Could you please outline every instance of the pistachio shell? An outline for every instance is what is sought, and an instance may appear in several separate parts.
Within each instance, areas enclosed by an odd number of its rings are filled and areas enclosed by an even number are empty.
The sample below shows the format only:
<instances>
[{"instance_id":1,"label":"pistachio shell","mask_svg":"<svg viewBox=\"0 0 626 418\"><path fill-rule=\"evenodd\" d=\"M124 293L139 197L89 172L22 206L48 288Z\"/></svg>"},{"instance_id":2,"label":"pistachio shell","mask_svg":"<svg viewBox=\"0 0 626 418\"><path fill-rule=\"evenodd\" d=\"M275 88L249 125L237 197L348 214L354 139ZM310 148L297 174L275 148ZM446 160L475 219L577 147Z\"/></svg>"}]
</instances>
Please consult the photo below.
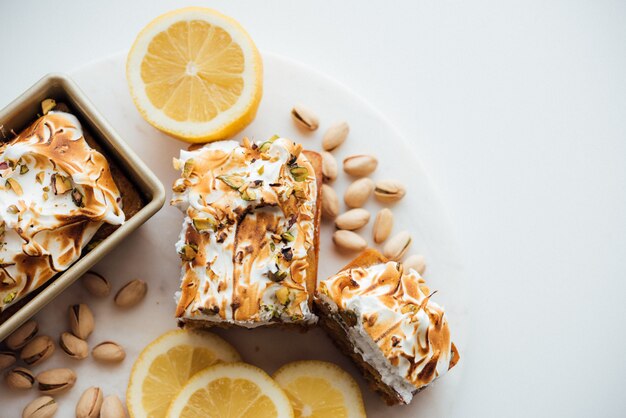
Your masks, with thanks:
<instances>
[{"instance_id":1,"label":"pistachio shell","mask_svg":"<svg viewBox=\"0 0 626 418\"><path fill-rule=\"evenodd\" d=\"M333 188L323 183L322 188L322 216L326 219L332 220L336 218L339 212L339 202L338 197L336 193Z\"/></svg>"},{"instance_id":2,"label":"pistachio shell","mask_svg":"<svg viewBox=\"0 0 626 418\"><path fill-rule=\"evenodd\" d=\"M324 151L321 152L322 160L322 173L324 182L332 182L337 178L338 172L337 162L335 158L331 153Z\"/></svg>"},{"instance_id":3,"label":"pistachio shell","mask_svg":"<svg viewBox=\"0 0 626 418\"><path fill-rule=\"evenodd\" d=\"M21 326L8 337L5 341L8 348L12 350L17 350L23 347L30 341L35 337L38 331L38 326L37 322L33 320L29 320Z\"/></svg>"},{"instance_id":4,"label":"pistachio shell","mask_svg":"<svg viewBox=\"0 0 626 418\"><path fill-rule=\"evenodd\" d=\"M326 151L331 151L335 149L343 143L346 139L349 133L349 125L344 121L338 122L330 126L324 135L322 142L323 149Z\"/></svg>"},{"instance_id":5,"label":"pistachio shell","mask_svg":"<svg viewBox=\"0 0 626 418\"><path fill-rule=\"evenodd\" d=\"M351 155L353 156L346 157L343 161L343 168L346 173L353 176L360 177L366 176L370 174L376 170L378 164L378 160L374 156L370 155Z\"/></svg>"},{"instance_id":6,"label":"pistachio shell","mask_svg":"<svg viewBox=\"0 0 626 418\"><path fill-rule=\"evenodd\" d=\"M401 259L407 251L410 246L412 239L410 235L407 231L402 231L394 236L388 241L384 247L383 252L384 255L391 260L397 261Z\"/></svg>"},{"instance_id":7,"label":"pistachio shell","mask_svg":"<svg viewBox=\"0 0 626 418\"><path fill-rule=\"evenodd\" d=\"M6 351L0 351L0 370L3 370L12 366L16 361L16 355L14 352Z\"/></svg>"},{"instance_id":8,"label":"pistachio shell","mask_svg":"<svg viewBox=\"0 0 626 418\"><path fill-rule=\"evenodd\" d=\"M344 201L348 207L353 208L362 207L370 197L374 189L374 183L371 179L367 178L361 178L352 183L347 189L344 196Z\"/></svg>"},{"instance_id":9,"label":"pistachio shell","mask_svg":"<svg viewBox=\"0 0 626 418\"><path fill-rule=\"evenodd\" d=\"M50 396L42 396L30 402L24 409L22 413L22 418L50 418L54 416L58 408L56 401Z\"/></svg>"},{"instance_id":10,"label":"pistachio shell","mask_svg":"<svg viewBox=\"0 0 626 418\"><path fill-rule=\"evenodd\" d=\"M123 361L126 355L124 350L122 346L114 342L110 341L105 341L95 346L92 351L92 356L95 360L103 362L111 363L115 363Z\"/></svg>"},{"instance_id":11,"label":"pistachio shell","mask_svg":"<svg viewBox=\"0 0 626 418\"><path fill-rule=\"evenodd\" d=\"M51 356L55 349L54 343L51 337L44 335L36 337L24 346L20 354L20 358L28 365L36 365L44 361Z\"/></svg>"},{"instance_id":12,"label":"pistachio shell","mask_svg":"<svg viewBox=\"0 0 626 418\"><path fill-rule=\"evenodd\" d=\"M76 418L95 418L99 417L103 401L103 394L101 389L97 387L90 387L82 394L77 404L75 412L76 414Z\"/></svg>"},{"instance_id":13,"label":"pistachio shell","mask_svg":"<svg viewBox=\"0 0 626 418\"><path fill-rule=\"evenodd\" d=\"M111 290L111 286L107 279L101 275L93 271L89 271L83 275L81 280L83 285L91 295L101 298L105 297L109 295Z\"/></svg>"},{"instance_id":14,"label":"pistachio shell","mask_svg":"<svg viewBox=\"0 0 626 418\"><path fill-rule=\"evenodd\" d=\"M147 292L147 285L143 280L136 279L129 282L119 290L114 299L116 305L123 308L128 308L132 307L136 305L142 300L143 300Z\"/></svg>"},{"instance_id":15,"label":"pistachio shell","mask_svg":"<svg viewBox=\"0 0 626 418\"><path fill-rule=\"evenodd\" d=\"M59 344L60 348L68 355L73 358L78 359L83 359L87 357L89 350L87 342L83 340L68 332L65 332L60 335Z\"/></svg>"},{"instance_id":16,"label":"pistachio shell","mask_svg":"<svg viewBox=\"0 0 626 418\"><path fill-rule=\"evenodd\" d=\"M86 304L78 304L69 306L69 322L72 333L79 338L85 340L90 336L94 329L95 325L94 317L92 312Z\"/></svg>"},{"instance_id":17,"label":"pistachio shell","mask_svg":"<svg viewBox=\"0 0 626 418\"><path fill-rule=\"evenodd\" d=\"M76 381L76 374L71 369L65 368L55 368L57 369L52 369L39 373L36 377L38 384L39 391L43 393L50 394L62 393L72 388Z\"/></svg>"},{"instance_id":18,"label":"pistachio shell","mask_svg":"<svg viewBox=\"0 0 626 418\"><path fill-rule=\"evenodd\" d=\"M369 221L370 217L370 213L366 210L361 208L355 208L357 209L352 209L338 216L335 220L335 224L338 229L351 230L356 230L361 228L366 225Z\"/></svg>"},{"instance_id":19,"label":"pistachio shell","mask_svg":"<svg viewBox=\"0 0 626 418\"><path fill-rule=\"evenodd\" d=\"M359 251L363 250L367 247L367 243L362 237L355 233L351 231L343 230L337 230L333 235L333 241L336 245L342 249L350 251Z\"/></svg>"},{"instance_id":20,"label":"pistachio shell","mask_svg":"<svg viewBox=\"0 0 626 418\"><path fill-rule=\"evenodd\" d=\"M319 120L315 113L304 105L298 104L292 108L291 113L293 120L300 126L305 129L312 131L316 130L319 126Z\"/></svg>"},{"instance_id":21,"label":"pistachio shell","mask_svg":"<svg viewBox=\"0 0 626 418\"><path fill-rule=\"evenodd\" d=\"M5 380L8 386L13 389L31 389L36 381L35 377L31 371L25 368L17 367L6 373Z\"/></svg>"},{"instance_id":22,"label":"pistachio shell","mask_svg":"<svg viewBox=\"0 0 626 418\"><path fill-rule=\"evenodd\" d=\"M423 255L415 254L406 258L403 264L406 268L411 268L418 272L422 276L424 273L426 268L425 259Z\"/></svg>"},{"instance_id":23,"label":"pistachio shell","mask_svg":"<svg viewBox=\"0 0 626 418\"><path fill-rule=\"evenodd\" d=\"M384 208L378 212L375 219L373 229L373 238L376 243L381 243L385 241L389 236L393 228L393 215L390 209Z\"/></svg>"},{"instance_id":24,"label":"pistachio shell","mask_svg":"<svg viewBox=\"0 0 626 418\"><path fill-rule=\"evenodd\" d=\"M379 200L383 202L393 202L397 201L401 199L405 196L406 192L405 188L400 182L393 180L384 180L376 183L374 191L375 197Z\"/></svg>"},{"instance_id":25,"label":"pistachio shell","mask_svg":"<svg viewBox=\"0 0 626 418\"><path fill-rule=\"evenodd\" d=\"M100 418L128 418L122 402L117 396L113 395L108 395L103 401L100 412Z\"/></svg>"}]
</instances>

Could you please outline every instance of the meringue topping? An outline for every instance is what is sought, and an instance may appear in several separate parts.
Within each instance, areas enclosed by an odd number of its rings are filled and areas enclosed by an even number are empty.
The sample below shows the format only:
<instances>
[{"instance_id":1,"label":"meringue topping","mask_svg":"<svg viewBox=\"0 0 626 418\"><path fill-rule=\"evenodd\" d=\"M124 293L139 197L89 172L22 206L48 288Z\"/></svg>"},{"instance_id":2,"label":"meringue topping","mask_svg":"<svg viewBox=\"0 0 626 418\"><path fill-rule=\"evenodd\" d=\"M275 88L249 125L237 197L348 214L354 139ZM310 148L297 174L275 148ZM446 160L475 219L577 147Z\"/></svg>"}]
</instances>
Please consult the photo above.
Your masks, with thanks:
<instances>
[{"instance_id":1,"label":"meringue topping","mask_svg":"<svg viewBox=\"0 0 626 418\"><path fill-rule=\"evenodd\" d=\"M181 177L174 182L172 204L180 208L185 214L182 231L176 248L182 260L182 277L181 290L176 294L177 302L176 318L232 323L248 327L255 327L273 321L307 323L315 322L317 318L311 311L307 275L310 251L314 251L315 219L317 188L314 169L304 154L300 145L284 138L275 137L267 141L252 143L245 138L242 146L234 141L215 142L193 151L181 151L179 160L175 160L175 168L181 169Z\"/></svg>"},{"instance_id":2,"label":"meringue topping","mask_svg":"<svg viewBox=\"0 0 626 418\"><path fill-rule=\"evenodd\" d=\"M318 292L323 299L332 303L344 318L348 318L357 332L348 333L353 338L368 338L370 344L357 344L360 346L374 349L383 354L386 361L385 368L393 370L414 388L402 394L406 403L411 400L412 392L427 385L440 376L446 373L458 360L458 354L454 345L451 341L448 322L443 309L430 299L431 294L422 277L414 269L406 269L399 263L391 261L370 266L347 269L319 283ZM381 376L386 384L397 383L392 376ZM400 387L404 385L392 385Z\"/></svg>"},{"instance_id":3,"label":"meringue topping","mask_svg":"<svg viewBox=\"0 0 626 418\"><path fill-rule=\"evenodd\" d=\"M124 222L125 216L121 208L121 197L104 156L89 146L83 136L82 127L74 115L63 112L49 112L9 142L0 143L0 310L4 309L43 284L59 272L65 270L80 257L82 250L104 222L118 226Z\"/></svg>"}]
</instances>

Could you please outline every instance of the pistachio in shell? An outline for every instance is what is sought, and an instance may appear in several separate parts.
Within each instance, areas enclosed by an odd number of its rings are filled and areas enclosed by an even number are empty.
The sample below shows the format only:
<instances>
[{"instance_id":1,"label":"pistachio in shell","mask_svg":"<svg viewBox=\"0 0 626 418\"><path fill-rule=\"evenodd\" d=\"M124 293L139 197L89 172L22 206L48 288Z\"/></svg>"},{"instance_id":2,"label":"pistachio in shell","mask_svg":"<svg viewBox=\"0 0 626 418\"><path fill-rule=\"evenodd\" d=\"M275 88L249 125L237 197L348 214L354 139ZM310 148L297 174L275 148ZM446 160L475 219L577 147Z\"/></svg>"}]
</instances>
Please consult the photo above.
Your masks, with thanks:
<instances>
[{"instance_id":1,"label":"pistachio in shell","mask_svg":"<svg viewBox=\"0 0 626 418\"><path fill-rule=\"evenodd\" d=\"M82 394L77 404L75 412L76 414L76 418L95 418L99 417L103 401L103 395L102 390L98 387L90 387Z\"/></svg>"},{"instance_id":2,"label":"pistachio in shell","mask_svg":"<svg viewBox=\"0 0 626 418\"><path fill-rule=\"evenodd\" d=\"M14 352L8 351L0 351L0 370L3 370L12 366L16 361L16 355Z\"/></svg>"},{"instance_id":3,"label":"pistachio in shell","mask_svg":"<svg viewBox=\"0 0 626 418\"><path fill-rule=\"evenodd\" d=\"M16 367L8 372L5 377L5 381L8 386L13 389L24 390L32 388L36 380L34 374L28 369L21 367Z\"/></svg>"},{"instance_id":4,"label":"pistachio in shell","mask_svg":"<svg viewBox=\"0 0 626 418\"><path fill-rule=\"evenodd\" d=\"M73 387L77 378L75 373L70 368L55 368L39 373L36 377L39 391L45 394L53 394L65 392Z\"/></svg>"},{"instance_id":5,"label":"pistachio in shell","mask_svg":"<svg viewBox=\"0 0 626 418\"><path fill-rule=\"evenodd\" d=\"M132 280L122 287L117 293L114 299L115 304L120 307L124 308L128 308L133 307L143 300L147 293L147 285L144 281L137 279Z\"/></svg>"},{"instance_id":6,"label":"pistachio in shell","mask_svg":"<svg viewBox=\"0 0 626 418\"><path fill-rule=\"evenodd\" d=\"M85 340L90 336L93 331L95 326L95 322L93 314L89 307L85 304L78 304L69 306L69 322L72 333L79 338Z\"/></svg>"},{"instance_id":7,"label":"pistachio in shell","mask_svg":"<svg viewBox=\"0 0 626 418\"><path fill-rule=\"evenodd\" d=\"M59 341L59 345L62 350L69 356L75 359L85 359L88 355L89 350L87 342L77 337L73 334L69 332L65 332L60 335Z\"/></svg>"},{"instance_id":8,"label":"pistachio in shell","mask_svg":"<svg viewBox=\"0 0 626 418\"><path fill-rule=\"evenodd\" d=\"M100 418L128 418L122 402L116 395L110 395L105 397L102 404L100 412Z\"/></svg>"},{"instance_id":9,"label":"pistachio in shell","mask_svg":"<svg viewBox=\"0 0 626 418\"><path fill-rule=\"evenodd\" d=\"M109 295L111 290L111 286L108 280L103 276L93 271L89 271L82 276L81 281L86 290L94 297L103 298Z\"/></svg>"},{"instance_id":10,"label":"pistachio in shell","mask_svg":"<svg viewBox=\"0 0 626 418\"><path fill-rule=\"evenodd\" d=\"M12 350L17 350L23 347L35 337L37 333L39 328L37 322L33 320L29 320L22 325L8 337L5 341L8 348Z\"/></svg>"},{"instance_id":11,"label":"pistachio in shell","mask_svg":"<svg viewBox=\"0 0 626 418\"><path fill-rule=\"evenodd\" d=\"M28 365L36 365L41 363L50 357L53 353L55 349L55 344L51 337L45 335L37 336L24 346L20 354L20 358Z\"/></svg>"},{"instance_id":12,"label":"pistachio in shell","mask_svg":"<svg viewBox=\"0 0 626 418\"><path fill-rule=\"evenodd\" d=\"M122 346L112 341L105 341L95 346L92 351L92 357L96 360L101 362L110 363L117 363L123 361L126 355L125 351Z\"/></svg>"},{"instance_id":13,"label":"pistachio in shell","mask_svg":"<svg viewBox=\"0 0 626 418\"><path fill-rule=\"evenodd\" d=\"M58 407L57 403L52 397L48 396L42 396L30 402L24 409L22 413L22 418L50 418L54 416L57 411Z\"/></svg>"}]
</instances>

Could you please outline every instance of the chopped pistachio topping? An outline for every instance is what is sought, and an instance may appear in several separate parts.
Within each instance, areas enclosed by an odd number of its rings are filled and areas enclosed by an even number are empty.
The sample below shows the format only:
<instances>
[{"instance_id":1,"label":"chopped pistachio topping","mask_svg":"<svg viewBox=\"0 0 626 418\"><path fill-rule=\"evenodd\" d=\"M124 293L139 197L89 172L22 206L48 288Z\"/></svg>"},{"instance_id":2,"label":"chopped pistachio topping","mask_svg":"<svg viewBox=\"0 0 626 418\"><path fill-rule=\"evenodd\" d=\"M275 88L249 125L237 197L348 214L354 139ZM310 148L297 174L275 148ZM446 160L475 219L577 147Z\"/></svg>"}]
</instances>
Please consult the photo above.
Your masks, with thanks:
<instances>
[{"instance_id":1,"label":"chopped pistachio topping","mask_svg":"<svg viewBox=\"0 0 626 418\"><path fill-rule=\"evenodd\" d=\"M180 256L183 261L193 261L197 255L198 251L198 246L194 244L185 244L179 253Z\"/></svg>"},{"instance_id":2,"label":"chopped pistachio topping","mask_svg":"<svg viewBox=\"0 0 626 418\"><path fill-rule=\"evenodd\" d=\"M71 196L74 203L79 207L84 207L84 201L83 194L76 188L72 190L72 192Z\"/></svg>"},{"instance_id":3,"label":"chopped pistachio topping","mask_svg":"<svg viewBox=\"0 0 626 418\"><path fill-rule=\"evenodd\" d=\"M194 227L197 231L202 232L207 230L211 230L215 231L216 230L218 225L216 221L216 220L211 217L205 217L203 218L194 218L192 222L193 222Z\"/></svg>"},{"instance_id":4,"label":"chopped pistachio topping","mask_svg":"<svg viewBox=\"0 0 626 418\"><path fill-rule=\"evenodd\" d=\"M18 196L20 196L24 193L19 183L15 179L11 178L7 179L6 184L7 189L13 190Z\"/></svg>"},{"instance_id":5,"label":"chopped pistachio topping","mask_svg":"<svg viewBox=\"0 0 626 418\"><path fill-rule=\"evenodd\" d=\"M276 295L277 301L281 304L286 305L289 300L289 289L284 286L282 287L276 291Z\"/></svg>"},{"instance_id":6,"label":"chopped pistachio topping","mask_svg":"<svg viewBox=\"0 0 626 418\"><path fill-rule=\"evenodd\" d=\"M7 209L8 212L12 214L17 214L19 211L18 207L15 205L10 205Z\"/></svg>"},{"instance_id":7,"label":"chopped pistachio topping","mask_svg":"<svg viewBox=\"0 0 626 418\"><path fill-rule=\"evenodd\" d=\"M41 106L43 115L45 115L55 107L56 107L56 101L53 99L46 99L42 101Z\"/></svg>"},{"instance_id":8,"label":"chopped pistachio topping","mask_svg":"<svg viewBox=\"0 0 626 418\"><path fill-rule=\"evenodd\" d=\"M308 175L308 171L306 167L298 166L296 166L290 169L291 176L292 175L296 181L305 181Z\"/></svg>"},{"instance_id":9,"label":"chopped pistachio topping","mask_svg":"<svg viewBox=\"0 0 626 418\"><path fill-rule=\"evenodd\" d=\"M264 173L264 166L262 165L257 169L257 173L260 175L263 175Z\"/></svg>"},{"instance_id":10,"label":"chopped pistachio topping","mask_svg":"<svg viewBox=\"0 0 626 418\"><path fill-rule=\"evenodd\" d=\"M223 176L218 176L217 178L222 181L226 184L233 189L237 190L244 185L244 182L242 177L235 175L221 175Z\"/></svg>"},{"instance_id":11,"label":"chopped pistachio topping","mask_svg":"<svg viewBox=\"0 0 626 418\"><path fill-rule=\"evenodd\" d=\"M72 190L72 186L70 178L63 176L59 174L53 174L51 178L51 184L53 192L57 195L61 195L71 190Z\"/></svg>"},{"instance_id":12,"label":"chopped pistachio topping","mask_svg":"<svg viewBox=\"0 0 626 418\"><path fill-rule=\"evenodd\" d=\"M185 161L183 169L182 177L187 178L190 176L193 170L195 163L193 159L189 159Z\"/></svg>"},{"instance_id":13,"label":"chopped pistachio topping","mask_svg":"<svg viewBox=\"0 0 626 418\"><path fill-rule=\"evenodd\" d=\"M21 165L20 168L20 173L21 175L26 174L29 170L28 166L26 165Z\"/></svg>"},{"instance_id":14,"label":"chopped pistachio topping","mask_svg":"<svg viewBox=\"0 0 626 418\"><path fill-rule=\"evenodd\" d=\"M267 274L269 279L273 281L274 282L280 282L284 280L287 276L287 272L279 270L275 272L269 271Z\"/></svg>"},{"instance_id":15,"label":"chopped pistachio topping","mask_svg":"<svg viewBox=\"0 0 626 418\"><path fill-rule=\"evenodd\" d=\"M42 184L45 176L45 172L44 171L40 171L40 172L36 174L36 182L40 184Z\"/></svg>"},{"instance_id":16,"label":"chopped pistachio topping","mask_svg":"<svg viewBox=\"0 0 626 418\"><path fill-rule=\"evenodd\" d=\"M257 196L255 191L249 188L246 188L241 194L242 199L247 201L251 201L255 200Z\"/></svg>"},{"instance_id":17,"label":"chopped pistachio topping","mask_svg":"<svg viewBox=\"0 0 626 418\"><path fill-rule=\"evenodd\" d=\"M291 242L295 240L295 238L290 232L286 232L281 235L282 239L288 242Z\"/></svg>"},{"instance_id":18,"label":"chopped pistachio topping","mask_svg":"<svg viewBox=\"0 0 626 418\"><path fill-rule=\"evenodd\" d=\"M15 298L17 294L17 292L11 292L4 297L3 301L6 305L7 304L13 301Z\"/></svg>"}]
</instances>

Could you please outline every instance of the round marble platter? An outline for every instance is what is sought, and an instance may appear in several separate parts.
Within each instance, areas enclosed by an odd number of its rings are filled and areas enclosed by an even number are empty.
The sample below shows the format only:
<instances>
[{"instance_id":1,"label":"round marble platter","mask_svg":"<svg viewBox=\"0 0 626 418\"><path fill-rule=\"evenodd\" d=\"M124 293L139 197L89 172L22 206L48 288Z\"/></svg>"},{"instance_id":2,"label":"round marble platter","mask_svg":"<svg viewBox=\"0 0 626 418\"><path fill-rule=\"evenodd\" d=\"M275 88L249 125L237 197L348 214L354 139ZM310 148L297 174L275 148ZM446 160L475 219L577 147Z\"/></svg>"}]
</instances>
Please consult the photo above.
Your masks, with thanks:
<instances>
[{"instance_id":1,"label":"round marble platter","mask_svg":"<svg viewBox=\"0 0 626 418\"><path fill-rule=\"evenodd\" d=\"M426 281L433 290L438 290L434 300L446 308L453 339L459 348L462 360L453 370L416 396L410 405L389 407L369 389L352 363L337 350L322 330L316 328L304 333L296 331L268 329L214 331L238 348L244 360L262 368L270 374L283 364L294 360L317 359L334 362L350 372L361 386L368 417L444 417L452 414L457 391L461 390L464 368L463 358L468 345L469 312L468 283L463 275L456 241L448 226L444 210L418 161L416 150L379 112L340 83L303 65L274 54L264 54L264 96L255 121L236 138L266 139L276 134L301 142L305 149L320 151L322 134L331 123L344 119L349 123L351 130L347 141L333 153L340 163L349 154L370 153L379 157L379 165L372 179L400 179L407 187L407 197L391 207L395 217L394 233L405 229L413 235L412 253L424 254L427 261ZM174 311L174 294L179 285L179 259L174 249L182 221L182 213L166 203L165 207L93 269L111 280L114 292L130 279L140 278L148 282L148 295L140 305L129 310L120 310L112 303L112 296L103 300L91 297L78 281L35 316L40 323L40 332L56 339L67 327L67 306L84 301L91 307L96 318L96 329L88 341L91 347L102 341L113 340L125 346L127 357L120 365L99 365L91 357L81 361L69 359L58 347L52 358L34 368L35 373L54 367L70 367L76 371L78 379L72 391L55 397L59 403L58 417L70 417L82 392L90 386L100 386L106 394L116 394L123 400L131 367L142 348L162 333L175 328ZM103 115L169 189L177 174L172 167L172 160L186 144L160 133L142 119L131 101L125 78L125 53L120 53L77 69L71 75ZM334 226L325 221L321 227L319 278L333 275L355 255L337 252L331 239ZM37 390L15 392L0 384L0 403L6 416L19 416L24 406L38 395ZM304 103L320 116L320 129L311 133L297 128L291 120L290 111L295 103ZM340 196L352 179L341 171L333 186ZM383 206L372 198L365 206L373 215ZM372 221L360 232L372 246Z\"/></svg>"}]
</instances>

